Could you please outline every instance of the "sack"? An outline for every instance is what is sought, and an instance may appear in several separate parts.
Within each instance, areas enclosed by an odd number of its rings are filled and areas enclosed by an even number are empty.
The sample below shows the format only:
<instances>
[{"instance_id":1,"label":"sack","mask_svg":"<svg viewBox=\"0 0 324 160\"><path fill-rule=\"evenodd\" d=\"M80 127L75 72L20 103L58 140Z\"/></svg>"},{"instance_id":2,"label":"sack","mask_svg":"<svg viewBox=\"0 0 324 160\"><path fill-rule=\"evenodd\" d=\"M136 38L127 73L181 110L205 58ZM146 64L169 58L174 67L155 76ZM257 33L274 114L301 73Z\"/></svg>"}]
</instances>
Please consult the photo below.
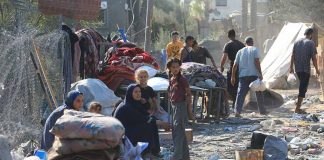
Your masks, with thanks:
<instances>
[{"instance_id":1,"label":"sack","mask_svg":"<svg viewBox=\"0 0 324 160\"><path fill-rule=\"evenodd\" d=\"M106 142L102 140L90 139L62 139L56 138L51 149L52 150L53 150L60 155L65 155L75 153L77 153L90 150L105 150L111 148L112 148L109 144L105 143Z\"/></svg>"},{"instance_id":2,"label":"sack","mask_svg":"<svg viewBox=\"0 0 324 160\"><path fill-rule=\"evenodd\" d=\"M56 136L60 138L77 138L90 139L105 140L111 147L115 147L121 143L121 139L125 132L124 128L120 121L112 117L108 117L103 115L86 112L83 112L71 110L64 110L64 115L58 119L53 127L50 131L52 133Z\"/></svg>"},{"instance_id":3,"label":"sack","mask_svg":"<svg viewBox=\"0 0 324 160\"><path fill-rule=\"evenodd\" d=\"M264 145L264 160L285 160L288 156L288 145L286 141L280 138L269 135L266 139Z\"/></svg>"},{"instance_id":4,"label":"sack","mask_svg":"<svg viewBox=\"0 0 324 160\"><path fill-rule=\"evenodd\" d=\"M249 86L252 91L265 91L266 89L265 83L259 79L258 79L254 81L249 85Z\"/></svg>"},{"instance_id":5,"label":"sack","mask_svg":"<svg viewBox=\"0 0 324 160\"><path fill-rule=\"evenodd\" d=\"M148 86L152 87L154 91L155 90L167 90L169 86L169 80L164 78L158 77L154 77L148 80Z\"/></svg>"},{"instance_id":6,"label":"sack","mask_svg":"<svg viewBox=\"0 0 324 160\"><path fill-rule=\"evenodd\" d=\"M291 73L288 75L287 82L291 85L296 85L297 83L297 79L295 75Z\"/></svg>"}]
</instances>

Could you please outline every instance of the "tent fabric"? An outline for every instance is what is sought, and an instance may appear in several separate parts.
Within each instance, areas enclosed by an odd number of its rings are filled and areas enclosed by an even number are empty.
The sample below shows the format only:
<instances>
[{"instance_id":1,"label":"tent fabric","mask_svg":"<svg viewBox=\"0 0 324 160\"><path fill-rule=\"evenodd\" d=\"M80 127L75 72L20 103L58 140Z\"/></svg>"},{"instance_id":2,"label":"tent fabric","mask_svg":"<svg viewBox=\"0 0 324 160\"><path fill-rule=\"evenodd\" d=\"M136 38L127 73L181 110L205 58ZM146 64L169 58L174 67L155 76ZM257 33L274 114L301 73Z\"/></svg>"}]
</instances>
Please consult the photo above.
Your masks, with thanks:
<instances>
[{"instance_id":1,"label":"tent fabric","mask_svg":"<svg viewBox=\"0 0 324 160\"><path fill-rule=\"evenodd\" d=\"M112 109L113 111L113 107L118 101L122 100L120 98L115 95L113 91L106 86L101 80L97 79L84 79L73 84L71 89L74 90L74 89L78 90L83 93L84 99L84 103L86 107L87 110L90 104L90 103L94 101L99 102L102 106L102 114L107 115L111 115Z\"/></svg>"},{"instance_id":2,"label":"tent fabric","mask_svg":"<svg viewBox=\"0 0 324 160\"><path fill-rule=\"evenodd\" d=\"M292 53L293 46L295 42L304 36L304 32L307 28L311 27L311 24L299 23L286 23L278 35L277 39L276 40L261 63L261 65L264 81L270 81L272 80L288 74L290 65L290 61Z\"/></svg>"}]
</instances>

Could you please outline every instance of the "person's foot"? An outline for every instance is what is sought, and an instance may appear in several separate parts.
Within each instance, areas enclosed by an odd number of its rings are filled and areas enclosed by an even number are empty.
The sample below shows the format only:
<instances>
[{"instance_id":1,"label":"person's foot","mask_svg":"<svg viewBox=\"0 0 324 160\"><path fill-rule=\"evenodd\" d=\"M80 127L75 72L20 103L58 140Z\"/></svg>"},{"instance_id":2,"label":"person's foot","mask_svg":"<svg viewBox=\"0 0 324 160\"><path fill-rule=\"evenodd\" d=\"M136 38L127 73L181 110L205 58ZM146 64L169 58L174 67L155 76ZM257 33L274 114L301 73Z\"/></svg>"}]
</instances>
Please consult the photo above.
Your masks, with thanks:
<instances>
[{"instance_id":1,"label":"person's foot","mask_svg":"<svg viewBox=\"0 0 324 160\"><path fill-rule=\"evenodd\" d=\"M295 113L298 114L307 114L307 112L301 109L295 109Z\"/></svg>"},{"instance_id":2,"label":"person's foot","mask_svg":"<svg viewBox=\"0 0 324 160\"><path fill-rule=\"evenodd\" d=\"M235 116L237 118L242 118L241 114L240 113L236 113Z\"/></svg>"}]
</instances>

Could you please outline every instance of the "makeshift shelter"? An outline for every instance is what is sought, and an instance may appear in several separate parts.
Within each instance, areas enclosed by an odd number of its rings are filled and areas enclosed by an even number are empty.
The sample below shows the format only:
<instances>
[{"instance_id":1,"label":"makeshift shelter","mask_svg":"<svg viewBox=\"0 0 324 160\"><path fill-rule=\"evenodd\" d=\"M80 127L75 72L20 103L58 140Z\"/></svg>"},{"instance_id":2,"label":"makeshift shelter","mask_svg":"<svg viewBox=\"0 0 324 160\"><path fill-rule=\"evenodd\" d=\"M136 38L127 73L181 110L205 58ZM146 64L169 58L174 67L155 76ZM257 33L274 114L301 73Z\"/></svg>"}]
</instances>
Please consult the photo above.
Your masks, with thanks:
<instances>
[{"instance_id":1,"label":"makeshift shelter","mask_svg":"<svg viewBox=\"0 0 324 160\"><path fill-rule=\"evenodd\" d=\"M310 23L286 23L278 35L276 40L264 58L261 65L264 81L268 82L267 83L267 88L282 88L283 84L286 83L286 79L282 77L287 75L289 71L290 63L291 56L294 43L301 38L304 37L304 31L308 28L315 28L315 31L318 31L315 25ZM316 33L313 39L317 45L317 34Z\"/></svg>"}]
</instances>

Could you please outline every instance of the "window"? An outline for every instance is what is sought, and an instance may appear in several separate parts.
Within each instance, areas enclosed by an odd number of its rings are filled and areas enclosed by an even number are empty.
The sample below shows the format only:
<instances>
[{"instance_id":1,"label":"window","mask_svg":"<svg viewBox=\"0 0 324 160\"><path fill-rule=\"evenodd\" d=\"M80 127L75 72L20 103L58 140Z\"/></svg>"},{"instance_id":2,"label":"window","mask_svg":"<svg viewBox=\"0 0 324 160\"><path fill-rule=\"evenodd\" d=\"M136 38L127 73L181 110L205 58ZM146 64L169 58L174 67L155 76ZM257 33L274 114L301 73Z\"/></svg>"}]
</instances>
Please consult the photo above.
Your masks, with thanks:
<instances>
[{"instance_id":1,"label":"window","mask_svg":"<svg viewBox=\"0 0 324 160\"><path fill-rule=\"evenodd\" d=\"M227 0L216 0L216 6L227 6Z\"/></svg>"}]
</instances>

